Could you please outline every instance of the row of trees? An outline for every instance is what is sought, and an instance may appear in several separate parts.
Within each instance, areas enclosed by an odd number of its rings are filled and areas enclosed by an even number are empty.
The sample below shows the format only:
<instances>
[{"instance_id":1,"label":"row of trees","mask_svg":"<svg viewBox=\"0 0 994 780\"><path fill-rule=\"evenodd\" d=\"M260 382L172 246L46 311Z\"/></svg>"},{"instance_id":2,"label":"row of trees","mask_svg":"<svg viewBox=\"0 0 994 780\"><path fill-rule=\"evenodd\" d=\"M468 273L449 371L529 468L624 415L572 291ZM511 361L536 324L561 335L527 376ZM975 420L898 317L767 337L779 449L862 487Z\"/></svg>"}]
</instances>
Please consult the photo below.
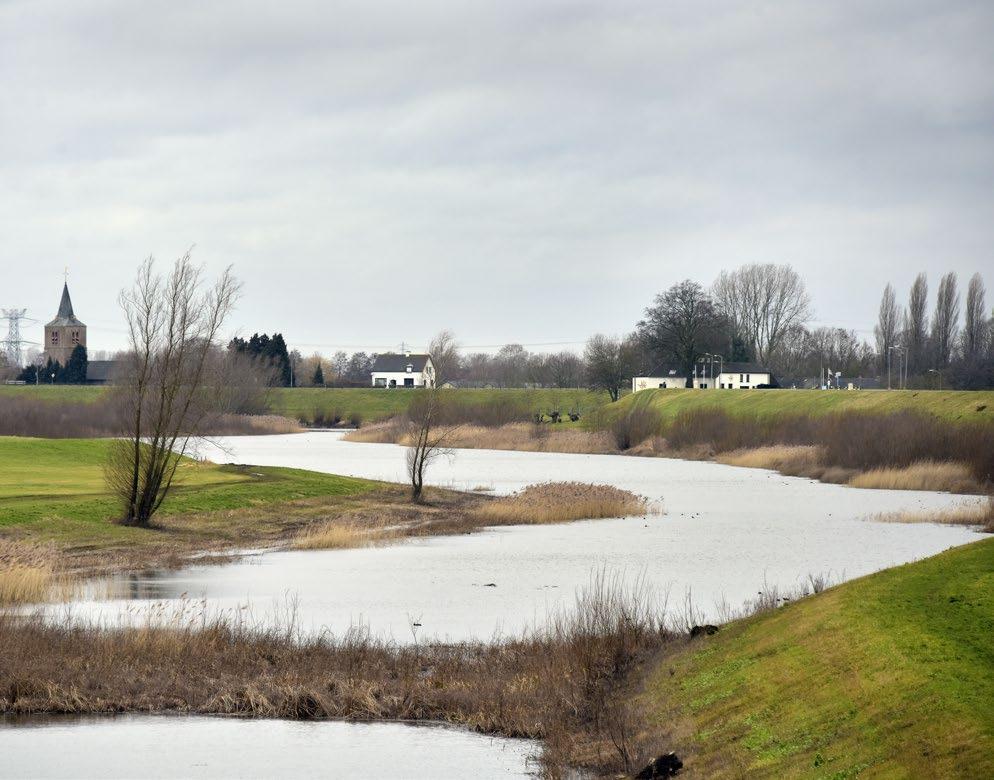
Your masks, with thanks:
<instances>
[{"instance_id":1,"label":"row of trees","mask_svg":"<svg viewBox=\"0 0 994 780\"><path fill-rule=\"evenodd\" d=\"M912 386L929 386L932 382L929 375L936 374L935 382L941 382L942 372L947 373L949 386L971 389L994 386L994 317L988 317L985 285L979 273L974 274L968 283L965 310L961 312L961 298L957 276L950 271L940 279L933 310L929 311L929 287L927 277L924 273L918 275L910 288L906 305L902 308L898 303L894 287L888 283L883 291L874 332L880 371L897 371L898 382Z\"/></svg>"},{"instance_id":2,"label":"row of trees","mask_svg":"<svg viewBox=\"0 0 994 780\"><path fill-rule=\"evenodd\" d=\"M15 380L33 384L86 384L88 359L86 347L82 345L76 345L64 367L60 362L47 358L45 362L33 362L21 370Z\"/></svg>"}]
</instances>

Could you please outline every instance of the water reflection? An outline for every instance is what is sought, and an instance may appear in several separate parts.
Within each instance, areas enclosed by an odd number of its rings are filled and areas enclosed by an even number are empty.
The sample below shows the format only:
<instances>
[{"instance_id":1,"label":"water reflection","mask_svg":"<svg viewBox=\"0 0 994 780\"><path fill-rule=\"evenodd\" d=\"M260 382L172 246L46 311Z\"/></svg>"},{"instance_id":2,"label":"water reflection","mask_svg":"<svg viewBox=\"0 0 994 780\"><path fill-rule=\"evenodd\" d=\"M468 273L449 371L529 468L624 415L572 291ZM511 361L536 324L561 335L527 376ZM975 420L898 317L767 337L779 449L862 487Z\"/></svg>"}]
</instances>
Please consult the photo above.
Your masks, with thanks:
<instances>
[{"instance_id":1,"label":"water reflection","mask_svg":"<svg viewBox=\"0 0 994 780\"><path fill-rule=\"evenodd\" d=\"M307 722L179 716L122 716L77 718L61 717L0 718L0 771L5 777L82 778L152 777L156 778L279 777L425 777L448 778L477 777L521 778L529 776L538 747L531 741L493 738L443 726L417 726L393 723L357 724L331 721Z\"/></svg>"}]
</instances>

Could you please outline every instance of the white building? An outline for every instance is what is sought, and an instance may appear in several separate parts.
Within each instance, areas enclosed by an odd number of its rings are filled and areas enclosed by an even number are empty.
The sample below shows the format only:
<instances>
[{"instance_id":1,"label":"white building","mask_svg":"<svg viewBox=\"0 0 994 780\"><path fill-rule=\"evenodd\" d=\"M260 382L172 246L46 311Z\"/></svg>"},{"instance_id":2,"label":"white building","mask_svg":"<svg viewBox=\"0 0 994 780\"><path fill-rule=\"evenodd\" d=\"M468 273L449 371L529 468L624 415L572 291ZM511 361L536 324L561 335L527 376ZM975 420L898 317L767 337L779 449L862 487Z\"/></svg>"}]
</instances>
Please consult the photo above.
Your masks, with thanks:
<instances>
[{"instance_id":1,"label":"white building","mask_svg":"<svg viewBox=\"0 0 994 780\"><path fill-rule=\"evenodd\" d=\"M433 387L435 380L435 371L429 354L413 354L408 352L401 354L380 354L375 357L371 373L371 383L373 387L383 388L406 387Z\"/></svg>"},{"instance_id":2,"label":"white building","mask_svg":"<svg viewBox=\"0 0 994 780\"><path fill-rule=\"evenodd\" d=\"M687 388L687 376L677 369L661 369L653 373L659 375L638 377L634 377L632 381L632 392L637 392L644 389L664 389Z\"/></svg>"},{"instance_id":3,"label":"white building","mask_svg":"<svg viewBox=\"0 0 994 780\"><path fill-rule=\"evenodd\" d=\"M691 378L690 386L696 389L753 389L761 386L768 387L773 384L773 376L770 370L754 363L724 363L711 361L697 364L695 374ZM688 378L682 370L670 368L653 372L653 376L634 377L632 381L633 393L645 389L667 389L688 387Z\"/></svg>"}]
</instances>

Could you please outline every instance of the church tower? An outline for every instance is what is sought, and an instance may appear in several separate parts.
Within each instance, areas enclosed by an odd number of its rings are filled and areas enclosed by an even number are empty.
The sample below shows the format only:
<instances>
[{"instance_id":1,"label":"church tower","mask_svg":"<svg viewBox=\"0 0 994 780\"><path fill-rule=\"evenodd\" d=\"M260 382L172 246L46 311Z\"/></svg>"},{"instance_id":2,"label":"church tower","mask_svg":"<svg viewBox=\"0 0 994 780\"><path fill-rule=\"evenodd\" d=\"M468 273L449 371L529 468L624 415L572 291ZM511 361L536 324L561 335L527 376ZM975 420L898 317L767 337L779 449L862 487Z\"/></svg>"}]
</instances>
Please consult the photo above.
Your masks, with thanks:
<instances>
[{"instance_id":1,"label":"church tower","mask_svg":"<svg viewBox=\"0 0 994 780\"><path fill-rule=\"evenodd\" d=\"M74 349L78 345L86 346L86 326L75 317L68 289L67 282L64 286L57 315L52 321L45 325L44 332L45 351L48 357L65 367Z\"/></svg>"}]
</instances>

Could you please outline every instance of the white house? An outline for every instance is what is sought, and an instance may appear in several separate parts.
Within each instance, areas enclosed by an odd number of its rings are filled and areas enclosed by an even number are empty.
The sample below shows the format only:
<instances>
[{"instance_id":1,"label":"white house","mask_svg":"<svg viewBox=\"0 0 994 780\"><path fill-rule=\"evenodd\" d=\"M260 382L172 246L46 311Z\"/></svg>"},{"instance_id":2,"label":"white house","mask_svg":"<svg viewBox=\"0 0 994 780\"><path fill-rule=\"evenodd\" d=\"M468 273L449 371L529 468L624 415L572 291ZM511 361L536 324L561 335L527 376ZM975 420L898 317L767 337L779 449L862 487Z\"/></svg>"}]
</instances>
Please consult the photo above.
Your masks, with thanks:
<instances>
[{"instance_id":1,"label":"white house","mask_svg":"<svg viewBox=\"0 0 994 780\"><path fill-rule=\"evenodd\" d=\"M757 364L734 362L726 363L709 361L697 364L695 374L690 378L693 389L749 389L771 385L773 381L772 371ZM653 372L653 376L634 377L632 381L632 391L637 392L644 389L661 389L684 388L688 386L687 377L681 369L669 368Z\"/></svg>"},{"instance_id":2,"label":"white house","mask_svg":"<svg viewBox=\"0 0 994 780\"><path fill-rule=\"evenodd\" d=\"M680 369L671 368L656 370L653 376L634 377L632 381L632 392L637 392L644 389L666 389L683 388L687 387L687 377Z\"/></svg>"},{"instance_id":3,"label":"white house","mask_svg":"<svg viewBox=\"0 0 994 780\"><path fill-rule=\"evenodd\" d=\"M371 372L371 382L373 387L383 388L406 387L433 387L435 380L435 370L429 354L414 354L407 352L400 354L391 353L376 355Z\"/></svg>"}]
</instances>

